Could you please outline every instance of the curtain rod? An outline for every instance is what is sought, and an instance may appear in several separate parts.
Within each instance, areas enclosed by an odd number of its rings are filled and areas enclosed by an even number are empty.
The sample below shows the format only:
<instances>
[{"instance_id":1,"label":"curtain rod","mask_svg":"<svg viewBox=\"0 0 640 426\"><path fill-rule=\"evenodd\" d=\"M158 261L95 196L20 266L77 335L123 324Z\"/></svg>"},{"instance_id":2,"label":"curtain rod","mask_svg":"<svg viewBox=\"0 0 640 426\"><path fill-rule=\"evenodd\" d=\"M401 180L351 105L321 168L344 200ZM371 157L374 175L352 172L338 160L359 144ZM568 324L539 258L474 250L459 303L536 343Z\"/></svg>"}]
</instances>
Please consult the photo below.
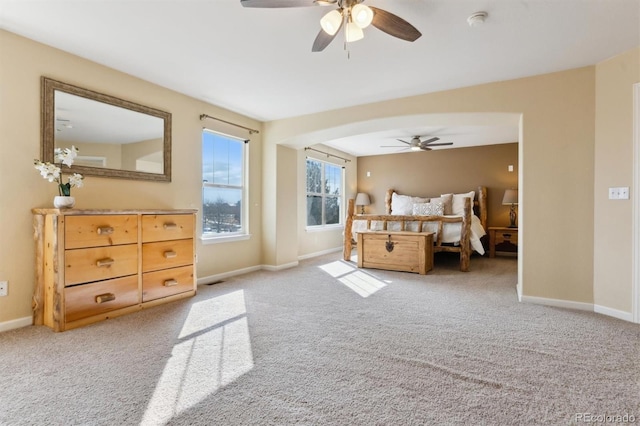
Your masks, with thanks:
<instances>
[{"instance_id":1,"label":"curtain rod","mask_svg":"<svg viewBox=\"0 0 640 426\"><path fill-rule=\"evenodd\" d=\"M305 151L309 150L314 151L319 153L324 154L328 157L332 157L340 159L346 162L351 162L351 160L332 154L322 151L309 147L304 147Z\"/></svg>"},{"instance_id":2,"label":"curtain rod","mask_svg":"<svg viewBox=\"0 0 640 426\"><path fill-rule=\"evenodd\" d=\"M234 123L218 118L205 114L201 114L200 116L200 120L202 120L206 118L215 120L240 128L244 129L248 131L250 135L255 133L259 133L259 131L254 129L250 128Z\"/></svg>"}]
</instances>

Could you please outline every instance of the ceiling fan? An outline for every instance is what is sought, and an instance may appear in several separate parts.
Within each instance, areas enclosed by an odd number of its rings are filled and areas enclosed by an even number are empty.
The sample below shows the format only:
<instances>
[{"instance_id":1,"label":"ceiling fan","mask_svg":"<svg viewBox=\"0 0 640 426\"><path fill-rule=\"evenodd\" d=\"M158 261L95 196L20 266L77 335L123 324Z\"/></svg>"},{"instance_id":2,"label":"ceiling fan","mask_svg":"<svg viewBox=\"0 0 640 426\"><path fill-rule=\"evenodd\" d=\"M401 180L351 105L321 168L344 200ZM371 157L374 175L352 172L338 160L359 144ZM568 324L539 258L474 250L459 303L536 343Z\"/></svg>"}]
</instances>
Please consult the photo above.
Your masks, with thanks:
<instances>
[{"instance_id":1,"label":"ceiling fan","mask_svg":"<svg viewBox=\"0 0 640 426\"><path fill-rule=\"evenodd\" d=\"M409 146L404 149L409 149L413 151L430 151L435 146L440 146L453 145L453 142L446 142L436 143L440 138L436 137L432 137L423 141L422 141L420 136L413 136L410 142L405 141L397 138L397 140ZM397 148L402 146L395 145L393 146L380 146L384 148L392 147Z\"/></svg>"},{"instance_id":2,"label":"ceiling fan","mask_svg":"<svg viewBox=\"0 0 640 426\"><path fill-rule=\"evenodd\" d=\"M324 50L333 40L340 29L344 25L346 42L352 42L362 39L364 35L362 30L370 24L388 34L401 39L412 42L419 38L422 34L412 25L403 19L382 9L362 4L365 0L240 0L243 7L262 8L274 8L320 6L337 6L337 8L324 15L320 21L321 29L312 45L312 52L318 52Z\"/></svg>"}]
</instances>

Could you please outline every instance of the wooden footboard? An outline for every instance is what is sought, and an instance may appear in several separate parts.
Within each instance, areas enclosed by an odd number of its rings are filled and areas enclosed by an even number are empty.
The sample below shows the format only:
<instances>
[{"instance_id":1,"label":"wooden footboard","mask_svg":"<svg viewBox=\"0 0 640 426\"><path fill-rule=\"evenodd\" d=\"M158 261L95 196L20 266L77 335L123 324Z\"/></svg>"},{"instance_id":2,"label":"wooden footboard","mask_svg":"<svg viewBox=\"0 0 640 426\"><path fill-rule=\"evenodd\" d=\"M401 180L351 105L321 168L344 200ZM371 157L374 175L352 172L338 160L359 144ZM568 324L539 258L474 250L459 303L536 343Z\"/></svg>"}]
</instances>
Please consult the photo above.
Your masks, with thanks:
<instances>
[{"instance_id":1,"label":"wooden footboard","mask_svg":"<svg viewBox=\"0 0 640 426\"><path fill-rule=\"evenodd\" d=\"M354 199L348 200L346 220L344 234L344 243L343 258L347 261L351 261L351 254L353 247L352 231L354 220L361 220L367 222L366 230L370 230L372 222L377 223L382 222L382 230L387 230L387 226L388 222L400 223L401 228L400 231L410 231L407 228L407 223L418 223L417 230L422 230L424 222L430 222L437 223L438 229L437 238L434 242L434 252L460 252L460 270L464 272L469 271L471 253L472 249L470 244L472 207L470 198L466 198L464 206L464 214L460 217L426 216L376 215L363 215L354 213ZM444 245L442 241L443 227L445 223L461 223L461 237L459 246Z\"/></svg>"}]
</instances>

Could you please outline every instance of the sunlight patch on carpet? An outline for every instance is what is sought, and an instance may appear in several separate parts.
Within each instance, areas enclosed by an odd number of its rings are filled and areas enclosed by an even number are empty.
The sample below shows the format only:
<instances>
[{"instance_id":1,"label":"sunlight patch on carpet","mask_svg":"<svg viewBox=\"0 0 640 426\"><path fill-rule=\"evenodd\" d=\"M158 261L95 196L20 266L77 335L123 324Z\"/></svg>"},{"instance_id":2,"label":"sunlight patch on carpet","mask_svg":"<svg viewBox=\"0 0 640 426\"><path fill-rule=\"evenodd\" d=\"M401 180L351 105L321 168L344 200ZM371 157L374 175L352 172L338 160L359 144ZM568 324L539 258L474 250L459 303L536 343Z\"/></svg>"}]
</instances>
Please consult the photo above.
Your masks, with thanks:
<instances>
[{"instance_id":1,"label":"sunlight patch on carpet","mask_svg":"<svg viewBox=\"0 0 640 426\"><path fill-rule=\"evenodd\" d=\"M231 383L254 367L244 296L244 291L240 290L204 301L194 303L179 335L179 341L174 347L143 418L141 424L166 424L174 417L195 406L222 387Z\"/></svg>"},{"instance_id":2,"label":"sunlight patch on carpet","mask_svg":"<svg viewBox=\"0 0 640 426\"><path fill-rule=\"evenodd\" d=\"M365 298L375 293L386 286L384 282L363 271L356 268L342 261L337 261L322 265L318 267L338 280L340 282L353 291L362 297Z\"/></svg>"}]
</instances>

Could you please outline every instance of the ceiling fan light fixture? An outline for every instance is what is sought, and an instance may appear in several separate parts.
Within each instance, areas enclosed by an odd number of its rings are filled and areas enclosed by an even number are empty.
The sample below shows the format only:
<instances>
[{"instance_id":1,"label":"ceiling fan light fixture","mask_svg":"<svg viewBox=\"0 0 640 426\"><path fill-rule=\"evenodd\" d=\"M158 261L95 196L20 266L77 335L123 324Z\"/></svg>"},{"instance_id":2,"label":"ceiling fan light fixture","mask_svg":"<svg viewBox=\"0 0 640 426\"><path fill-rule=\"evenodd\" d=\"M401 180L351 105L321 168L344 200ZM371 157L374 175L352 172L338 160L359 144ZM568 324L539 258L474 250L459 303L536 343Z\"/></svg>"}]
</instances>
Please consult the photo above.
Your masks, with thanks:
<instances>
[{"instance_id":1,"label":"ceiling fan light fixture","mask_svg":"<svg viewBox=\"0 0 640 426\"><path fill-rule=\"evenodd\" d=\"M337 10L332 10L326 14L321 18L320 23L322 28L327 34L331 35L335 35L339 29L342 23L343 17L341 13Z\"/></svg>"},{"instance_id":2,"label":"ceiling fan light fixture","mask_svg":"<svg viewBox=\"0 0 640 426\"><path fill-rule=\"evenodd\" d=\"M361 27L360 27L354 22L349 22L346 27L345 37L347 42L352 42L357 41L363 38L364 34Z\"/></svg>"},{"instance_id":3,"label":"ceiling fan light fixture","mask_svg":"<svg viewBox=\"0 0 640 426\"><path fill-rule=\"evenodd\" d=\"M353 6L351 10L351 16L354 22L362 29L366 28L371 24L373 19L374 13L372 9L365 5L360 3Z\"/></svg>"}]
</instances>

